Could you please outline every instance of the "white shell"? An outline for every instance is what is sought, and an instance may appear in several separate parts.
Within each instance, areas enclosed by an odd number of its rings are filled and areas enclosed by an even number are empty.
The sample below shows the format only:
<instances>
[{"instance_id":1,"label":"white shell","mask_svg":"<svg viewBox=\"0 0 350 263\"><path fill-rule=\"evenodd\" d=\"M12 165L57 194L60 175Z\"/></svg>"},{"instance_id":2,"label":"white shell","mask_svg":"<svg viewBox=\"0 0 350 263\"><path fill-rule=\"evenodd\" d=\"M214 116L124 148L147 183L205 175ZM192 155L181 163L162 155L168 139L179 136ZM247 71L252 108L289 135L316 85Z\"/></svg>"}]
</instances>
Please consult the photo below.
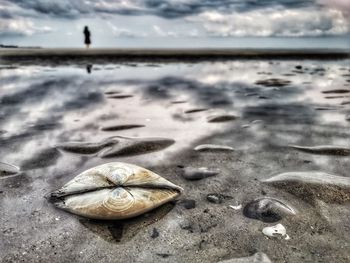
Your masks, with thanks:
<instances>
[{"instance_id":1,"label":"white shell","mask_svg":"<svg viewBox=\"0 0 350 263\"><path fill-rule=\"evenodd\" d=\"M109 163L92 168L75 177L60 189L52 193L50 197L57 198L54 202L56 206L72 213L94 219L123 219L136 216L151 210L178 197L183 189L154 173L146 169L130 164L114 162L116 163Z\"/></svg>"},{"instance_id":2,"label":"white shell","mask_svg":"<svg viewBox=\"0 0 350 263\"><path fill-rule=\"evenodd\" d=\"M278 225L263 228L263 230L262 231L264 235L271 237L283 237L287 240L290 239L288 235L286 234L286 230L284 226L281 224L276 224Z\"/></svg>"}]
</instances>

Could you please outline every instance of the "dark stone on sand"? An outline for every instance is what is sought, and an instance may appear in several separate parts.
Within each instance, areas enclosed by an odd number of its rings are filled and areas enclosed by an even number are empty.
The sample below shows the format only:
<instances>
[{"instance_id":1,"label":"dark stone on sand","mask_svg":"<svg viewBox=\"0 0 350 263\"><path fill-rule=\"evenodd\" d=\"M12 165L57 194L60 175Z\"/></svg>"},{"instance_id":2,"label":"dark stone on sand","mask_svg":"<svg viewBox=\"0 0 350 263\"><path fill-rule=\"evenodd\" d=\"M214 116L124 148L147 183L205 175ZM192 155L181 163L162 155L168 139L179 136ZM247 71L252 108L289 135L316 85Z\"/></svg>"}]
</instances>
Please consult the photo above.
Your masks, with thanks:
<instances>
[{"instance_id":1,"label":"dark stone on sand","mask_svg":"<svg viewBox=\"0 0 350 263\"><path fill-rule=\"evenodd\" d=\"M6 163L0 162L0 178L6 177L9 176L13 176L19 174L20 170L20 168L15 166L15 165L10 164Z\"/></svg>"},{"instance_id":2,"label":"dark stone on sand","mask_svg":"<svg viewBox=\"0 0 350 263\"><path fill-rule=\"evenodd\" d=\"M184 179L192 181L193 180L199 180L217 175L220 171L217 169L210 169L206 167L194 168L196 167L188 167L184 168L182 172L183 172L182 175Z\"/></svg>"},{"instance_id":3,"label":"dark stone on sand","mask_svg":"<svg viewBox=\"0 0 350 263\"><path fill-rule=\"evenodd\" d=\"M180 200L179 203L182 206L186 209L192 209L196 207L196 201L191 199L182 199L184 200Z\"/></svg>"},{"instance_id":4,"label":"dark stone on sand","mask_svg":"<svg viewBox=\"0 0 350 263\"><path fill-rule=\"evenodd\" d=\"M280 188L305 200L313 202L316 199L320 199L327 203L342 203L350 201L350 178L348 177L338 176L316 171L310 171L308 172L290 172L279 174L263 181L265 183L273 186L277 188Z\"/></svg>"},{"instance_id":5,"label":"dark stone on sand","mask_svg":"<svg viewBox=\"0 0 350 263\"><path fill-rule=\"evenodd\" d=\"M230 152L235 150L232 148L233 147L220 145L208 144L201 144L203 145L199 145L194 148L195 151L206 152Z\"/></svg>"},{"instance_id":6,"label":"dark stone on sand","mask_svg":"<svg viewBox=\"0 0 350 263\"><path fill-rule=\"evenodd\" d=\"M226 200L232 199L232 197L230 196L225 195L216 193L211 193L213 194L208 194L207 196L207 200L212 203L219 204L223 203Z\"/></svg>"},{"instance_id":7,"label":"dark stone on sand","mask_svg":"<svg viewBox=\"0 0 350 263\"><path fill-rule=\"evenodd\" d=\"M133 97L133 95L110 95L112 96L108 96L107 98L116 99L123 99Z\"/></svg>"},{"instance_id":8,"label":"dark stone on sand","mask_svg":"<svg viewBox=\"0 0 350 263\"><path fill-rule=\"evenodd\" d=\"M175 141L171 139L163 138L133 138L118 136L112 138L117 139L117 143L110 147L104 150L99 156L102 158L108 158L120 156L130 156L143 154L152 152L159 151L166 148L175 143Z\"/></svg>"},{"instance_id":9,"label":"dark stone on sand","mask_svg":"<svg viewBox=\"0 0 350 263\"><path fill-rule=\"evenodd\" d=\"M296 215L295 211L291 207L276 199L267 197L263 197L265 198L260 198L256 199L249 203L244 207L243 212L244 216L262 221L271 223L276 222L280 220L284 217L290 215Z\"/></svg>"},{"instance_id":10,"label":"dark stone on sand","mask_svg":"<svg viewBox=\"0 0 350 263\"><path fill-rule=\"evenodd\" d=\"M194 231L194 227L193 223L189 222L190 221L186 221L182 223L180 223L180 228L184 230L186 230L191 233L195 232Z\"/></svg>"},{"instance_id":11,"label":"dark stone on sand","mask_svg":"<svg viewBox=\"0 0 350 263\"><path fill-rule=\"evenodd\" d=\"M151 238L154 238L152 239L159 237L159 233L157 229L155 228L153 228L151 236Z\"/></svg>"},{"instance_id":12,"label":"dark stone on sand","mask_svg":"<svg viewBox=\"0 0 350 263\"><path fill-rule=\"evenodd\" d=\"M261 252L257 252L252 256L248 257L234 258L226 260L219 261L218 263L272 263L270 259L269 259L267 255Z\"/></svg>"},{"instance_id":13,"label":"dark stone on sand","mask_svg":"<svg viewBox=\"0 0 350 263\"><path fill-rule=\"evenodd\" d=\"M261 99L268 99L268 97L260 95L258 98Z\"/></svg>"},{"instance_id":14,"label":"dark stone on sand","mask_svg":"<svg viewBox=\"0 0 350 263\"><path fill-rule=\"evenodd\" d=\"M171 101L172 104L182 104L188 102L185 100L180 100L176 101Z\"/></svg>"},{"instance_id":15,"label":"dark stone on sand","mask_svg":"<svg viewBox=\"0 0 350 263\"><path fill-rule=\"evenodd\" d=\"M300 65L298 65L294 67L297 69L300 70L302 69L302 66Z\"/></svg>"},{"instance_id":16,"label":"dark stone on sand","mask_svg":"<svg viewBox=\"0 0 350 263\"><path fill-rule=\"evenodd\" d=\"M350 90L348 89L336 89L332 90L328 90L324 91L321 92L325 94L328 94L337 93L335 94L339 93L337 94L342 93L340 94L346 93L350 93Z\"/></svg>"},{"instance_id":17,"label":"dark stone on sand","mask_svg":"<svg viewBox=\"0 0 350 263\"><path fill-rule=\"evenodd\" d=\"M192 109L184 111L184 113L188 114L193 113L205 111L209 110L206 108L194 108L196 109Z\"/></svg>"},{"instance_id":18,"label":"dark stone on sand","mask_svg":"<svg viewBox=\"0 0 350 263\"><path fill-rule=\"evenodd\" d=\"M119 91L107 91L103 93L107 95L112 95L122 93Z\"/></svg>"},{"instance_id":19,"label":"dark stone on sand","mask_svg":"<svg viewBox=\"0 0 350 263\"><path fill-rule=\"evenodd\" d=\"M167 258L173 255L166 253L156 253L156 255L161 257L162 258Z\"/></svg>"},{"instance_id":20,"label":"dark stone on sand","mask_svg":"<svg viewBox=\"0 0 350 263\"><path fill-rule=\"evenodd\" d=\"M223 202L223 201L218 195L214 194L209 194L208 196L207 194L207 199L209 202L218 204Z\"/></svg>"},{"instance_id":21,"label":"dark stone on sand","mask_svg":"<svg viewBox=\"0 0 350 263\"><path fill-rule=\"evenodd\" d=\"M303 146L293 145L289 145L289 147L293 148L300 151L313 154L328 155L347 156L349 156L350 154L350 148L338 146L331 145L311 146Z\"/></svg>"},{"instance_id":22,"label":"dark stone on sand","mask_svg":"<svg viewBox=\"0 0 350 263\"><path fill-rule=\"evenodd\" d=\"M274 78L270 78L272 79L260 80L255 82L256 85L259 85L267 87L283 87L288 85L291 84L291 81L282 79Z\"/></svg>"},{"instance_id":23,"label":"dark stone on sand","mask_svg":"<svg viewBox=\"0 0 350 263\"><path fill-rule=\"evenodd\" d=\"M285 73L287 74L282 74L282 76L290 77L295 76L297 75L293 73Z\"/></svg>"},{"instance_id":24,"label":"dark stone on sand","mask_svg":"<svg viewBox=\"0 0 350 263\"><path fill-rule=\"evenodd\" d=\"M145 125L131 124L124 124L126 125L122 125L106 126L101 128L102 131L116 131L129 129L145 127Z\"/></svg>"},{"instance_id":25,"label":"dark stone on sand","mask_svg":"<svg viewBox=\"0 0 350 263\"><path fill-rule=\"evenodd\" d=\"M237 119L237 116L236 116L232 114L220 114L216 115L210 116L207 118L207 120L209 123L218 122L224 122L231 121Z\"/></svg>"}]
</instances>

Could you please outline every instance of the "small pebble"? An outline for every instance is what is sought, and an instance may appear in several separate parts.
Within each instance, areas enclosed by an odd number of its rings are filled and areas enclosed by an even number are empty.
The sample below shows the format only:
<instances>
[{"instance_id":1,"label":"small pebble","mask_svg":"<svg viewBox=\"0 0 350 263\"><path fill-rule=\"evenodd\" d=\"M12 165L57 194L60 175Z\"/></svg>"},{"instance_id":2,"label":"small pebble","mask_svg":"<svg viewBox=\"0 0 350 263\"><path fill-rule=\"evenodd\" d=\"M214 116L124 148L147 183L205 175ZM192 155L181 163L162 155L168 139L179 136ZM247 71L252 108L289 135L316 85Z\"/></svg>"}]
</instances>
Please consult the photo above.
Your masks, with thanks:
<instances>
[{"instance_id":1,"label":"small pebble","mask_svg":"<svg viewBox=\"0 0 350 263\"><path fill-rule=\"evenodd\" d=\"M195 151L205 151L210 152L210 151L214 152L221 151L234 151L234 149L232 147L228 146L217 145L211 144L202 144L204 145L199 145L194 148Z\"/></svg>"},{"instance_id":2,"label":"small pebble","mask_svg":"<svg viewBox=\"0 0 350 263\"><path fill-rule=\"evenodd\" d=\"M223 194L219 194L213 193L215 194L208 194L207 196L207 200L212 203L221 204L226 199L232 199L232 197L231 196L221 195Z\"/></svg>"},{"instance_id":3,"label":"small pebble","mask_svg":"<svg viewBox=\"0 0 350 263\"><path fill-rule=\"evenodd\" d=\"M3 177L15 175L19 173L20 172L20 168L14 165L6 163L0 162L0 177Z\"/></svg>"},{"instance_id":4,"label":"small pebble","mask_svg":"<svg viewBox=\"0 0 350 263\"><path fill-rule=\"evenodd\" d=\"M235 210L239 210L243 207L242 206L241 204L236 206L230 205L229 207Z\"/></svg>"},{"instance_id":5,"label":"small pebble","mask_svg":"<svg viewBox=\"0 0 350 263\"><path fill-rule=\"evenodd\" d=\"M220 114L222 115L217 115L209 116L207 119L207 120L209 123L218 122L224 122L231 121L237 119L237 116L236 116L232 114Z\"/></svg>"},{"instance_id":6,"label":"small pebble","mask_svg":"<svg viewBox=\"0 0 350 263\"><path fill-rule=\"evenodd\" d=\"M171 254L161 253L156 253L156 255L162 257L163 258L167 258L171 256Z\"/></svg>"},{"instance_id":7,"label":"small pebble","mask_svg":"<svg viewBox=\"0 0 350 263\"><path fill-rule=\"evenodd\" d=\"M111 95L106 98L117 99L124 99L133 97L133 95L129 95L125 94L126 95Z\"/></svg>"},{"instance_id":8,"label":"small pebble","mask_svg":"<svg viewBox=\"0 0 350 263\"><path fill-rule=\"evenodd\" d=\"M183 199L185 200L181 200L179 203L186 209L192 209L196 207L196 203L195 200L189 199Z\"/></svg>"},{"instance_id":9,"label":"small pebble","mask_svg":"<svg viewBox=\"0 0 350 263\"><path fill-rule=\"evenodd\" d=\"M209 109L205 108L194 108L196 109L192 109L184 111L185 114L195 113L198 112L206 111Z\"/></svg>"},{"instance_id":10,"label":"small pebble","mask_svg":"<svg viewBox=\"0 0 350 263\"><path fill-rule=\"evenodd\" d=\"M152 237L153 239L158 237L159 235L159 233L157 229L155 228L154 227L151 235L151 239Z\"/></svg>"},{"instance_id":11,"label":"small pebble","mask_svg":"<svg viewBox=\"0 0 350 263\"><path fill-rule=\"evenodd\" d=\"M196 167L187 167L183 169L183 173L182 175L184 179L189 180L199 180L213 176L217 175L220 171L217 169L210 169L206 167L194 168Z\"/></svg>"}]
</instances>

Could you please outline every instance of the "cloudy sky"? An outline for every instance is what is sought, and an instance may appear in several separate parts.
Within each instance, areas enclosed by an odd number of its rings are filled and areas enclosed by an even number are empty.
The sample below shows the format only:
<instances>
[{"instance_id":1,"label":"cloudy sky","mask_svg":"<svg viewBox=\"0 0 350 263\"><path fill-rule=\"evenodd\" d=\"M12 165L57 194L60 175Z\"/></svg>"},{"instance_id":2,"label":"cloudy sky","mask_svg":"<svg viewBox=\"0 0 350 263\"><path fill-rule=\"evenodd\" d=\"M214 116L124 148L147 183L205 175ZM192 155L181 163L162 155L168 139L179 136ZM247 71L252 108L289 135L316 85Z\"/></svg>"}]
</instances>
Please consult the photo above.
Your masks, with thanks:
<instances>
[{"instance_id":1,"label":"cloudy sky","mask_svg":"<svg viewBox=\"0 0 350 263\"><path fill-rule=\"evenodd\" d=\"M0 0L0 43L49 47L83 47L83 37L82 32L84 25L88 25L92 33L93 47L274 47L350 47L350 0Z\"/></svg>"}]
</instances>

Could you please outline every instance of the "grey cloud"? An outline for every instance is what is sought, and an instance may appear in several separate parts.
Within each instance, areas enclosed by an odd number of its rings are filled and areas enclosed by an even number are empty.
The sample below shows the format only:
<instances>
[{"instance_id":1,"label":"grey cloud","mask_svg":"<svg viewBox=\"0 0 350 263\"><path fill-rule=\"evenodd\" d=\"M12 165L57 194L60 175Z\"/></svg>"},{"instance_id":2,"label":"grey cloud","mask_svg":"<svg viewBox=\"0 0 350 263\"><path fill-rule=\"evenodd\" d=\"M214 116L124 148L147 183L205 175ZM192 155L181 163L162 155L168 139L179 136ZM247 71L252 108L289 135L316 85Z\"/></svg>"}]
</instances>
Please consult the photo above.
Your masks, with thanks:
<instances>
[{"instance_id":1,"label":"grey cloud","mask_svg":"<svg viewBox=\"0 0 350 263\"><path fill-rule=\"evenodd\" d=\"M80 0L62 0L58 1L48 0L5 0L4 3L8 3L15 4L25 9L33 10L39 14L49 15L53 15L58 17L71 18L77 17L83 15L101 13L109 13L125 15L141 15L146 14L159 16L165 18L176 18L194 15L207 11L213 11L230 12L235 11L242 12L261 8L281 6L287 8L298 8L308 6L315 4L315 0L229 0L194 0L190 1L176 0L128 0L121 3L117 1L107 0L86 1Z\"/></svg>"},{"instance_id":2,"label":"grey cloud","mask_svg":"<svg viewBox=\"0 0 350 263\"><path fill-rule=\"evenodd\" d=\"M189 21L195 22L202 26L207 31L208 35L223 37L232 36L236 37L255 36L265 37L276 36L294 37L309 36L334 35L340 35L345 34L350 31L350 27L345 19L344 15L339 10L314 10L310 8L301 8L298 12L294 12L289 9L266 9L262 12L257 10L240 13L225 14L221 12L213 11L209 11L193 17L188 18Z\"/></svg>"},{"instance_id":3,"label":"grey cloud","mask_svg":"<svg viewBox=\"0 0 350 263\"><path fill-rule=\"evenodd\" d=\"M312 0L251 0L246 1L238 0L208 0L186 1L188 2L180 1L174 1L150 0L146 0L145 3L146 10L159 16L169 18L174 18L181 17L198 14L207 11L216 10L214 11L230 12L234 11L243 12L255 9L280 6L288 8L295 8L308 6L313 4L315 2Z\"/></svg>"},{"instance_id":4,"label":"grey cloud","mask_svg":"<svg viewBox=\"0 0 350 263\"><path fill-rule=\"evenodd\" d=\"M15 4L23 9L25 9L37 12L39 14L49 15L53 15L58 17L69 18L73 18L78 16L82 14L86 14L91 12L91 8L87 5L81 0L62 0L58 1L48 0L12 0L6 2L10 3Z\"/></svg>"},{"instance_id":5,"label":"grey cloud","mask_svg":"<svg viewBox=\"0 0 350 263\"><path fill-rule=\"evenodd\" d=\"M0 9L0 18L5 19L13 19L14 17L11 13L10 11L4 9Z\"/></svg>"},{"instance_id":6,"label":"grey cloud","mask_svg":"<svg viewBox=\"0 0 350 263\"><path fill-rule=\"evenodd\" d=\"M337 35L343 34L349 31L349 26L344 24L345 18L344 4L348 0L126 0L122 1L108 0L62 0L58 1L50 0L3 0L0 4L0 20L7 21L0 26L6 34L17 34L28 35L39 32L48 32L50 28L39 28L24 19L32 17L42 18L46 16L71 19L89 16L96 16L103 17L116 14L121 15L152 15L168 19L185 18L189 22L196 22L201 25L209 36L304 36ZM134 37L135 33L126 28L112 27L114 36ZM174 32L167 33L155 28L159 35L170 36L176 36ZM330 12L323 8L325 4L334 10ZM337 6L339 13L333 12ZM20 20L19 24L12 20ZM287 12L291 10L298 12Z\"/></svg>"},{"instance_id":7,"label":"grey cloud","mask_svg":"<svg viewBox=\"0 0 350 263\"><path fill-rule=\"evenodd\" d=\"M53 30L49 27L45 26L41 27L35 26L33 22L29 20L19 17L15 17L11 18L8 18L4 19L0 18L0 37L5 36L19 36L37 34L41 34L50 32Z\"/></svg>"}]
</instances>

